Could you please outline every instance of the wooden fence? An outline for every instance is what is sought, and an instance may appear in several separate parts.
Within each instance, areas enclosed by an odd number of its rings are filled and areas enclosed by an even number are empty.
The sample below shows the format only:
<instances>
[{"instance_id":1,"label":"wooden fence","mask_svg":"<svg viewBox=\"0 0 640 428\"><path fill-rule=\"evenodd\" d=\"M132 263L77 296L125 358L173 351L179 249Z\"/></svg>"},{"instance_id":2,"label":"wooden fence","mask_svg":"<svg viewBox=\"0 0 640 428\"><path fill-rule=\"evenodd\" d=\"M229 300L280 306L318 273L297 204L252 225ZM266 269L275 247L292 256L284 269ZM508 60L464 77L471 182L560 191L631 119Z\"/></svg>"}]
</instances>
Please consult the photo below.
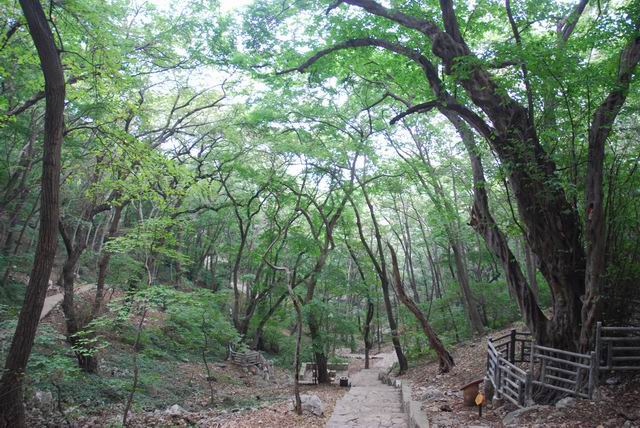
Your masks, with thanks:
<instances>
[{"instance_id":1,"label":"wooden fence","mask_svg":"<svg viewBox=\"0 0 640 428\"><path fill-rule=\"evenodd\" d=\"M520 407L524 407L530 397L530 373L515 364L529 361L531 349L531 334L511 330L511 332L503 336L488 339L487 368L486 376L493 386L497 397L506 399Z\"/></svg>"},{"instance_id":2,"label":"wooden fence","mask_svg":"<svg viewBox=\"0 0 640 428\"><path fill-rule=\"evenodd\" d=\"M603 327L601 321L596 324L595 351L598 357L600 370L617 371L640 370L640 327Z\"/></svg>"},{"instance_id":3,"label":"wooden fence","mask_svg":"<svg viewBox=\"0 0 640 428\"><path fill-rule=\"evenodd\" d=\"M495 338L489 338L489 340L493 342L496 350L507 360L512 363L525 362L529 361L529 357L531 340L531 334L526 332L517 332L514 328L510 332L505 335Z\"/></svg>"},{"instance_id":4,"label":"wooden fence","mask_svg":"<svg viewBox=\"0 0 640 428\"><path fill-rule=\"evenodd\" d=\"M243 366L257 365L259 362L259 353L253 351L245 353L236 352L234 351L230 351L229 356L229 361L236 364Z\"/></svg>"},{"instance_id":5,"label":"wooden fence","mask_svg":"<svg viewBox=\"0 0 640 428\"><path fill-rule=\"evenodd\" d=\"M598 367L595 350L588 354L580 354L532 344L531 360L529 372L533 374L531 378L532 385L561 392L578 397L591 399L595 389L598 377Z\"/></svg>"},{"instance_id":6,"label":"wooden fence","mask_svg":"<svg viewBox=\"0 0 640 428\"><path fill-rule=\"evenodd\" d=\"M528 405L532 398L534 388L558 391L572 396L591 399L598 385L600 371L617 371L640 370L640 327L605 327L599 321L596 326L594 350L586 355L538 345L534 343L530 334L511 330L508 334L495 338L488 338L486 378L493 386L497 398L503 398L521 407Z\"/></svg>"},{"instance_id":7,"label":"wooden fence","mask_svg":"<svg viewBox=\"0 0 640 428\"><path fill-rule=\"evenodd\" d=\"M232 363L243 367L256 366L260 367L262 370L266 371L269 376L271 375L271 365L267 359L258 351L252 351L240 352L234 351L230 344L229 347L229 356L227 359L232 362Z\"/></svg>"}]
</instances>

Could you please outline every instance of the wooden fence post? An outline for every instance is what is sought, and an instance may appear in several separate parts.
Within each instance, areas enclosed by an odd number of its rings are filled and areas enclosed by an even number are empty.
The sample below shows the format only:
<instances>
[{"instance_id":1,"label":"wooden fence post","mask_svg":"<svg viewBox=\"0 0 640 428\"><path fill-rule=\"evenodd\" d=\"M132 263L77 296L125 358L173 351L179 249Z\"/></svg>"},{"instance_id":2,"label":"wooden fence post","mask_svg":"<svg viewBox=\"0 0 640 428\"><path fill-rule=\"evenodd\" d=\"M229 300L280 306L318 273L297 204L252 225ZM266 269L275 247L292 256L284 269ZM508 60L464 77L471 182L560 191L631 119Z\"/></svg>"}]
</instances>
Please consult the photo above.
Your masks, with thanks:
<instances>
[{"instance_id":1,"label":"wooden fence post","mask_svg":"<svg viewBox=\"0 0 640 428\"><path fill-rule=\"evenodd\" d=\"M501 358L502 357L498 356L496 361L495 376L495 395L497 399L501 399L501 366L500 362Z\"/></svg>"},{"instance_id":2,"label":"wooden fence post","mask_svg":"<svg viewBox=\"0 0 640 428\"><path fill-rule=\"evenodd\" d=\"M509 354L508 359L509 357L509 362L514 363L515 363L515 355L516 335L516 330L512 329L510 333L510 339Z\"/></svg>"},{"instance_id":3,"label":"wooden fence post","mask_svg":"<svg viewBox=\"0 0 640 428\"><path fill-rule=\"evenodd\" d=\"M591 400L595 391L598 385L599 375L599 364L597 355L595 351L590 352L591 358L589 373L589 377L588 394Z\"/></svg>"},{"instance_id":4,"label":"wooden fence post","mask_svg":"<svg viewBox=\"0 0 640 428\"><path fill-rule=\"evenodd\" d=\"M601 350L601 333L602 323L603 322L599 321L596 323L595 344L595 348L594 350L596 354L597 363L598 369L600 366L600 361L602 353Z\"/></svg>"},{"instance_id":5,"label":"wooden fence post","mask_svg":"<svg viewBox=\"0 0 640 428\"><path fill-rule=\"evenodd\" d=\"M535 343L533 339L530 341L529 352L529 360L530 368L533 372L533 366L534 362L533 355L533 348Z\"/></svg>"},{"instance_id":6,"label":"wooden fence post","mask_svg":"<svg viewBox=\"0 0 640 428\"><path fill-rule=\"evenodd\" d=\"M532 401L533 379L532 368L526 372L525 385L525 397L523 405L525 406L525 407L530 405L528 404Z\"/></svg>"}]
</instances>

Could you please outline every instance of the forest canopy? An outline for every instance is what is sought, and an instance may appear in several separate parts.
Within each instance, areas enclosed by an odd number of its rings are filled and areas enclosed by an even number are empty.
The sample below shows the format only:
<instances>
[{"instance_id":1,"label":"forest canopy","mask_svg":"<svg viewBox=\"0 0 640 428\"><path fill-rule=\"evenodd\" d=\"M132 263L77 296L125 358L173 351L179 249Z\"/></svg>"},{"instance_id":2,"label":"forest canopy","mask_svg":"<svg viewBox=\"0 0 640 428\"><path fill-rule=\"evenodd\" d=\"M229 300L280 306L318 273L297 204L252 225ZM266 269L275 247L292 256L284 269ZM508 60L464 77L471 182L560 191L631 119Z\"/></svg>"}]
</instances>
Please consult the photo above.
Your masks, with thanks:
<instances>
[{"instance_id":1,"label":"forest canopy","mask_svg":"<svg viewBox=\"0 0 640 428\"><path fill-rule=\"evenodd\" d=\"M0 388L0 426L24 426L23 387L42 383L43 369L33 365L42 353L40 316L48 296L60 294L63 315L55 345L64 371L97 374L114 341L151 347L153 336L166 345L161 353L184 352L212 359L222 358L229 346L272 353L283 366L314 360L320 383L329 382L329 365L337 348L362 349L367 356L376 343L391 341L402 374L410 361L434 357L444 373L455 365L449 346L521 319L539 344L582 353L592 348L596 322L640 324L638 274L640 270L638 144L640 95L636 72L640 56L640 4L637 0L409 1L346 0L326 1L259 0L234 6L229 1L0 0L0 314L4 368ZM159 313L171 327L147 327L145 319ZM91 284L90 298L78 292L82 284ZM154 359L145 349L138 358ZM135 382L125 412L125 425Z\"/></svg>"}]
</instances>

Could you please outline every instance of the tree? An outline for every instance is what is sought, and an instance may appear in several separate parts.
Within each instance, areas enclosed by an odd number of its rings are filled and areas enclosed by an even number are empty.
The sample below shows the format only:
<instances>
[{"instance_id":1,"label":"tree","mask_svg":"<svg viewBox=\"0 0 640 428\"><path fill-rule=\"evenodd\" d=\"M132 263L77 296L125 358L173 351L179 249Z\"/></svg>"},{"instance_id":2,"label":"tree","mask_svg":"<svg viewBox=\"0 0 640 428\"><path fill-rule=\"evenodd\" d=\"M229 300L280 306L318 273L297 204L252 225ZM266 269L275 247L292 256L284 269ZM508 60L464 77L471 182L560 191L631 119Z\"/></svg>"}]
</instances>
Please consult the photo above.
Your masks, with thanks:
<instances>
[{"instance_id":1,"label":"tree","mask_svg":"<svg viewBox=\"0 0 640 428\"><path fill-rule=\"evenodd\" d=\"M452 357L446 349L422 312L418 307L406 294L400 273L396 254L391 244L387 243L390 252L396 293L401 301L413 314L418 320L422 326L423 330L429 341L430 346L436 353L439 363L441 372L445 373L452 369L454 365L454 361Z\"/></svg>"},{"instance_id":2,"label":"tree","mask_svg":"<svg viewBox=\"0 0 640 428\"><path fill-rule=\"evenodd\" d=\"M389 277L384 252L381 235L373 204L365 188L367 182L359 181L361 191L362 191L372 224L376 253L371 247L364 232L364 229L359 210L353 199L349 199L356 218L356 223L361 243L373 265L380 281L383 293L383 298L387 315L387 319L391 333L392 341L399 365L399 374L405 373L408 369L408 363L401 346L397 324L393 311L390 295L389 286Z\"/></svg>"},{"instance_id":3,"label":"tree","mask_svg":"<svg viewBox=\"0 0 640 428\"><path fill-rule=\"evenodd\" d=\"M539 317L534 329L537 339L542 343L576 350L581 336L590 337L592 320L587 314L592 313L597 294L590 278L599 278L602 257L593 255L593 244L588 244L589 262L581 238L583 229L577 209L570 201L560 179L557 166L542 141L533 110L535 102L525 106L506 89L514 86L514 80L501 79L491 71L501 58L485 61L472 52L466 36L459 28L457 12L450 1L440 1L439 6L440 20L429 19L414 6L402 10L388 8L373 0L346 0L334 2L327 10L331 12L346 10L340 5L355 6L382 27L378 37L364 37L348 38L338 31L335 37L343 39L313 55L292 70L305 71L325 56L339 51L375 47L407 58L420 67L436 99L413 105L400 116L437 109L444 109L455 113L487 141L499 159L509 178L509 186L517 203L519 215L525 228L527 243L538 258L541 272L551 288L554 298L553 317L548 320ZM587 199L597 199L601 188L598 177L602 151L596 137L603 130L611 128L624 101L631 75L637 63L637 8L632 0L626 15L634 25L626 27L617 35L627 41L616 58L621 58L618 76L603 105L600 114L596 112L590 126L592 160L587 172L594 184ZM587 3L581 0L573 9L563 11L565 18L559 22L564 43L574 31ZM434 60L440 61L451 83L462 87L465 96L448 97L442 88ZM518 66L519 81L524 81L526 99L533 100L529 75L531 68L523 68L529 56L507 63L506 67ZM595 272L588 274L587 308L583 311L582 297L585 292L585 271L587 264ZM407 35L405 43L393 33L384 31L385 25L393 25ZM412 47L416 44L431 46L431 55ZM515 36L516 45L523 45L522 32ZM597 212L594 234L599 235ZM589 217L593 215L588 201L586 208ZM602 254L597 245L594 254Z\"/></svg>"},{"instance_id":4,"label":"tree","mask_svg":"<svg viewBox=\"0 0 640 428\"><path fill-rule=\"evenodd\" d=\"M21 427L25 425L22 397L22 378L33 344L56 252L59 215L59 185L61 148L63 140L65 87L64 72L48 21L38 0L21 0L20 4L28 24L30 33L37 51L45 81L45 117L43 161L41 188L40 226L35 257L23 306L5 364L4 372L0 381L0 394L3 398L0 407L0 427Z\"/></svg>"}]
</instances>

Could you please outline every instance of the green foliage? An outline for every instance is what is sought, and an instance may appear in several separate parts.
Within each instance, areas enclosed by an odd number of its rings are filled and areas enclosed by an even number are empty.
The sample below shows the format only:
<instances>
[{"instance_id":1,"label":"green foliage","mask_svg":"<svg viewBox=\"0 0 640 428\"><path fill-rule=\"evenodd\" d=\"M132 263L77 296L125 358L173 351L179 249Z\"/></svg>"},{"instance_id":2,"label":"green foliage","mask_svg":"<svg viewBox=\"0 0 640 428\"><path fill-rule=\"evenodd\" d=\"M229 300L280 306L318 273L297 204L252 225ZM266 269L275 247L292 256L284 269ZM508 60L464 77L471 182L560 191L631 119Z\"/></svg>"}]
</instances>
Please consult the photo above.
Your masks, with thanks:
<instances>
[{"instance_id":1,"label":"green foliage","mask_svg":"<svg viewBox=\"0 0 640 428\"><path fill-rule=\"evenodd\" d=\"M588 123L598 105L614 87L623 45L636 36L637 0L589 5L568 42L559 44L556 23L571 12L573 4L550 0L524 0L511 5L522 40L515 44L504 6L493 1L456 2L456 13L471 53L455 60L450 73L421 34L350 4L340 4L327 12L328 2L255 1L241 13L221 13L219 1L176 1L166 8L151 2L72 0L47 5L68 80L60 203L62 220L70 231L89 230L77 269L84 282L95 280L97 261L110 254L106 287L118 290L106 316L95 320L77 334L73 350L48 324L41 329L28 372L32 387L49 388L54 380L71 402L121 403L131 380L130 359L141 313L147 314L138 345L141 372L138 408L177 402L184 392L165 377L175 363L222 359L229 343L245 350L266 316L262 341L280 366L292 367L296 321L286 285L291 277L304 306L302 361L313 361L313 351L330 354L338 347L362 349L362 326L368 301L375 302L377 328L388 331L378 272L387 249L366 251L363 244L375 242L374 214L383 245L391 244L399 254L402 285L415 300L446 347L472 336L458 279L469 275L473 297L488 329L500 329L521 318L499 262L468 223L475 183L466 145L439 109L408 116L391 126L389 120L410 107L437 98L424 76L425 60L431 61L454 101L484 118L490 109L477 105L466 90L479 68L488 69L496 92L528 108L529 95L539 144L522 165L502 158L493 139L487 143L478 133L473 152L482 160L486 182L475 184L487 191L489 208L524 271L525 228L517 210L532 209L516 202L522 190L511 180L513 171L535 173L548 159L556 168L544 184L567 197L566 216L577 212L582 233L589 219L583 198L589 164ZM0 274L30 271L38 227L44 105L42 98L18 113L11 113L44 89L41 68L17 1L0 0L3 16L0 44ZM608 250L605 294L623 302L636 292L640 261L635 231L640 228L638 188L638 84L636 76L606 144L604 185ZM7 351L25 286L10 281L0 286L0 354ZM413 314L394 300L403 345L411 360L434 357ZM275 73L298 66L321 50L349 39L378 38L403 47L400 52L372 46L332 50L302 73ZM436 20L441 16L438 1L389 3L407 14ZM105 372L93 377L76 371L73 352L97 354L104 362ZM546 310L553 300L548 285L538 271L538 306ZM532 149L518 136L509 139L509 153ZM460 273L452 254L452 246L460 248L464 265ZM319 334L311 344L308 323L317 319ZM115 231L110 228L116 211L122 215ZM509 128L511 117L490 126ZM524 84L522 65L526 65L529 86ZM610 315L624 320L628 314L620 311Z\"/></svg>"},{"instance_id":2,"label":"green foliage","mask_svg":"<svg viewBox=\"0 0 640 428\"><path fill-rule=\"evenodd\" d=\"M29 390L36 389L52 390L53 383L74 383L80 378L81 373L74 358L69 356L65 348L65 337L48 324L40 326L34 345L34 351L30 357L27 372L27 383ZM17 321L13 320L0 321L0 359L5 360L8 349Z\"/></svg>"},{"instance_id":3,"label":"green foliage","mask_svg":"<svg viewBox=\"0 0 640 428\"><path fill-rule=\"evenodd\" d=\"M0 287L0 321L11 319L17 316L18 311L23 301L26 288L23 284L10 280L4 286Z\"/></svg>"}]
</instances>

